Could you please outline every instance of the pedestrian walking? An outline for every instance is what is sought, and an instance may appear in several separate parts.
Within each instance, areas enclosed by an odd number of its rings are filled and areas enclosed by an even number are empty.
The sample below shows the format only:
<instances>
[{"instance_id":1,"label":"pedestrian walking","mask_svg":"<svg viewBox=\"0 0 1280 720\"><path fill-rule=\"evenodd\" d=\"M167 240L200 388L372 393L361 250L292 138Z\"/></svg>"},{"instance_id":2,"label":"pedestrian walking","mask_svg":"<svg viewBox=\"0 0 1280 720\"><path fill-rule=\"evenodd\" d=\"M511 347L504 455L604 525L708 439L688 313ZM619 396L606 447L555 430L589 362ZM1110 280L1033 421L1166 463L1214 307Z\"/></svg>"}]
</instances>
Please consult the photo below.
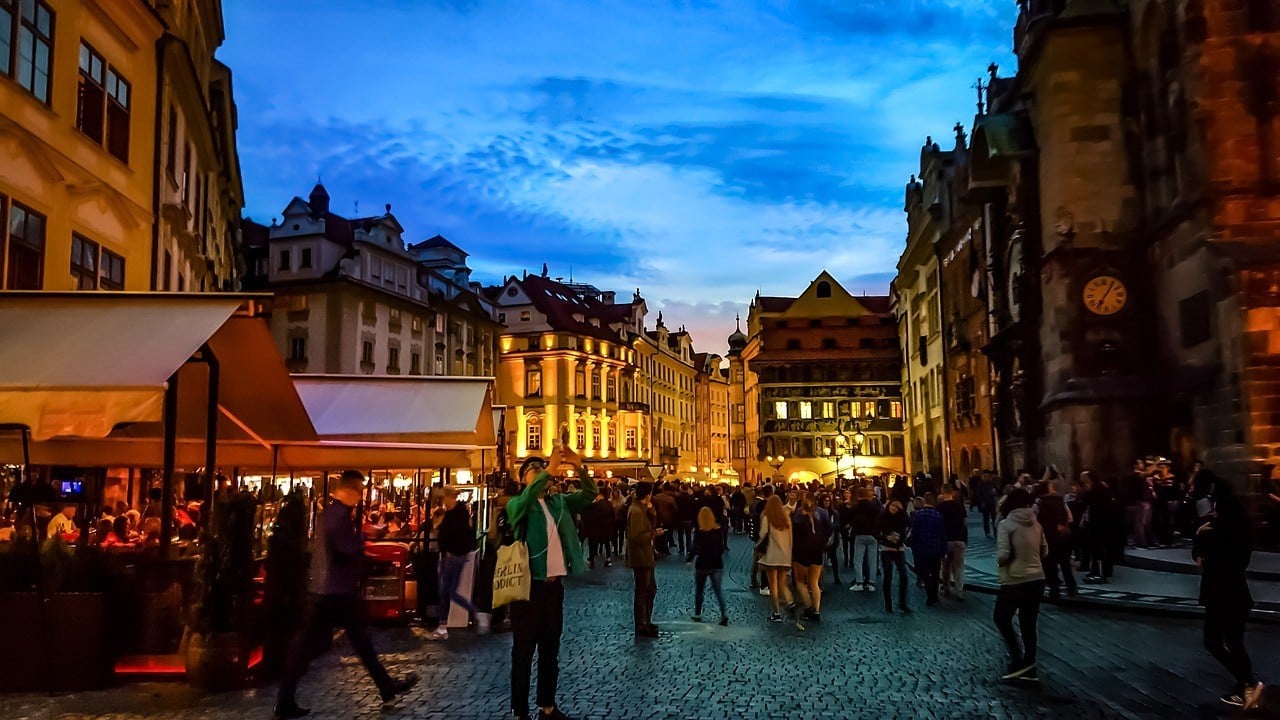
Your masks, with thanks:
<instances>
[{"instance_id":1,"label":"pedestrian walking","mask_svg":"<svg viewBox=\"0 0 1280 720\"><path fill-rule=\"evenodd\" d=\"M597 486L575 452L561 445L553 454L550 464L545 466L540 458L527 459L521 469L521 476L528 484L524 491L507 502L506 513L517 537L524 538L529 550L530 600L513 602L510 609L512 632L511 708L513 720L530 720L528 700L534 652L538 655L538 681L536 699L541 720L569 720L559 709L556 700L559 671L558 659L563 628L564 586L562 580L566 575L584 573L586 564L582 555L582 544L573 522L573 515L586 509L598 494ZM546 495L553 475L563 467L571 467L581 479L581 488L575 493Z\"/></svg>"},{"instance_id":2,"label":"pedestrian walking","mask_svg":"<svg viewBox=\"0 0 1280 720\"><path fill-rule=\"evenodd\" d=\"M819 508L813 495L805 491L799 498L796 515L792 518L793 536L793 576L801 603L799 610L805 620L816 622L821 621L821 579L828 542L833 538L833 528L828 516Z\"/></svg>"},{"instance_id":3,"label":"pedestrian walking","mask_svg":"<svg viewBox=\"0 0 1280 720\"><path fill-rule=\"evenodd\" d=\"M949 484L943 487L943 494L937 508L943 520L946 542L946 553L943 561L940 579L942 596L949 597L953 594L957 599L964 600L965 560L968 537L966 502L958 493L955 487Z\"/></svg>"},{"instance_id":4,"label":"pedestrian walking","mask_svg":"<svg viewBox=\"0 0 1280 720\"><path fill-rule=\"evenodd\" d=\"M994 621L1006 645L1010 659L1003 680L1021 679L1038 682L1037 659L1037 620L1045 584L1042 560L1048 553L1048 543L1031 507L1031 495L1023 488L1015 488L1006 497L1003 507L1008 516L997 526L997 562L1000 585L994 611ZM1013 617L1018 615L1021 637L1014 630Z\"/></svg>"},{"instance_id":5,"label":"pedestrian walking","mask_svg":"<svg viewBox=\"0 0 1280 720\"><path fill-rule=\"evenodd\" d=\"M907 599L908 587L905 553L906 536L908 531L908 522L903 503L895 498L890 501L888 507L877 520L876 534L880 549L880 554L883 576L882 590L886 613L893 613L892 595L893 575L896 568L898 580L898 604L902 613L907 614L911 612Z\"/></svg>"},{"instance_id":6,"label":"pedestrian walking","mask_svg":"<svg viewBox=\"0 0 1280 720\"><path fill-rule=\"evenodd\" d=\"M467 610L469 622L475 620L478 610L470 600L460 592L461 579L471 554L476 548L476 531L467 507L457 502L457 488L447 487L442 490L442 504L435 517L436 521L440 554L439 570L440 624L429 637L434 640L448 640L447 627L451 606L454 602Z\"/></svg>"},{"instance_id":7,"label":"pedestrian walking","mask_svg":"<svg viewBox=\"0 0 1280 720\"><path fill-rule=\"evenodd\" d=\"M942 561L947 551L946 531L942 516L936 508L936 496L930 492L918 499L921 504L910 517L910 541L917 572L924 585L926 592L926 606L935 606L938 602L939 579Z\"/></svg>"},{"instance_id":8,"label":"pedestrian walking","mask_svg":"<svg viewBox=\"0 0 1280 720\"><path fill-rule=\"evenodd\" d=\"M611 557L610 542L614 535L614 510L607 491L602 493L582 514L582 529L588 543L588 568L594 568L598 559L602 557L605 567L612 566Z\"/></svg>"},{"instance_id":9,"label":"pedestrian walking","mask_svg":"<svg viewBox=\"0 0 1280 720\"><path fill-rule=\"evenodd\" d=\"M692 562L692 535L700 503L700 494L696 497L690 488L682 486L675 492L677 551L680 556L684 558L686 563Z\"/></svg>"},{"instance_id":10,"label":"pedestrian walking","mask_svg":"<svg viewBox=\"0 0 1280 720\"><path fill-rule=\"evenodd\" d=\"M655 527L656 515L650 495L652 487L649 483L641 483L636 486L634 496L627 515L627 536L628 548L627 567L632 568L635 582L633 605L634 635L638 638L658 637L659 629L652 622L653 606L657 591L655 572L656 559L655 552L655 540L661 537L665 530Z\"/></svg>"},{"instance_id":11,"label":"pedestrian walking","mask_svg":"<svg viewBox=\"0 0 1280 720\"><path fill-rule=\"evenodd\" d=\"M759 589L759 594L766 597L770 594L768 587L767 574L762 562L767 544L758 541L755 546L751 570L750 587ZM749 524L752 529L752 537L759 537L762 525L762 518L765 506L769 497L773 496L774 488L769 485L764 485L756 496L749 514Z\"/></svg>"},{"instance_id":12,"label":"pedestrian walking","mask_svg":"<svg viewBox=\"0 0 1280 720\"><path fill-rule=\"evenodd\" d=\"M378 658L367 630L360 622L357 599L364 545L355 511L363 496L364 476L357 470L345 470L331 485L330 499L319 517L312 548L308 587L309 595L303 622L287 653L274 714L280 720L290 720L308 715L310 710L296 704L296 692L298 683L305 671L313 649L332 637L333 627L342 627L348 639L377 688L385 707L414 686L418 676L409 674L400 679L393 679Z\"/></svg>"},{"instance_id":13,"label":"pedestrian walking","mask_svg":"<svg viewBox=\"0 0 1280 720\"><path fill-rule=\"evenodd\" d=\"M996 477L985 477L976 495L976 502L983 519L983 527L985 536L990 538L998 522L996 515L998 494Z\"/></svg>"},{"instance_id":14,"label":"pedestrian walking","mask_svg":"<svg viewBox=\"0 0 1280 720\"><path fill-rule=\"evenodd\" d=\"M1253 549L1248 514L1228 483L1215 482L1211 474L1205 481L1213 484L1214 508L1208 521L1198 529L1193 544L1193 556L1202 573L1199 600L1205 609L1203 636L1205 647L1233 677L1235 684L1231 691L1220 698L1226 704L1247 709L1256 708L1262 697L1264 687L1254 674L1251 660L1244 646L1244 634L1247 620L1254 603L1246 576Z\"/></svg>"},{"instance_id":15,"label":"pedestrian walking","mask_svg":"<svg viewBox=\"0 0 1280 720\"><path fill-rule=\"evenodd\" d=\"M705 585L709 580L720 610L720 626L728 626L727 610L722 587L722 579L725 553L727 549L721 529L712 510L704 506L699 512L692 542L692 554L695 564L695 610L692 620L701 623Z\"/></svg>"},{"instance_id":16,"label":"pedestrian walking","mask_svg":"<svg viewBox=\"0 0 1280 720\"><path fill-rule=\"evenodd\" d=\"M791 607L793 599L787 583L787 573L792 564L793 539L791 521L780 496L773 494L768 496L761 516L757 550L761 555L760 564L765 570L772 611L768 618L770 622L782 623L782 602Z\"/></svg>"},{"instance_id":17,"label":"pedestrian walking","mask_svg":"<svg viewBox=\"0 0 1280 720\"><path fill-rule=\"evenodd\" d=\"M824 514L831 531L828 536L825 549L826 559L832 569L832 577L837 587L843 584L839 571L840 565L839 559L841 547L839 536L840 532L839 527L840 522L837 508L832 503L831 495L824 492L817 496L817 512Z\"/></svg>"}]
</instances>

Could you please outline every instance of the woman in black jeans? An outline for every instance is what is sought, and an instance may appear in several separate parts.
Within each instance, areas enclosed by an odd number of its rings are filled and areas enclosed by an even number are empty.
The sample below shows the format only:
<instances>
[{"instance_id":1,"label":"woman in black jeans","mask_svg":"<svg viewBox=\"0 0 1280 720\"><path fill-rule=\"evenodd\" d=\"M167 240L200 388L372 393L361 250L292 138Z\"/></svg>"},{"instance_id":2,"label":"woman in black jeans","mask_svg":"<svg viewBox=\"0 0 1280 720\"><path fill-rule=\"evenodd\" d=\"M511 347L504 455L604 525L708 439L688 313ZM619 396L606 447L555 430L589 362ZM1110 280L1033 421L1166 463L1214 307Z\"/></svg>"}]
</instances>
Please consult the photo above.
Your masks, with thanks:
<instances>
[{"instance_id":1,"label":"woman in black jeans","mask_svg":"<svg viewBox=\"0 0 1280 720\"><path fill-rule=\"evenodd\" d=\"M893 573L896 567L898 576L898 602L901 612L906 614L911 612L907 602L908 584L904 550L908 525L908 519L901 501L895 499L890 501L888 508L882 513L877 524L877 536L880 546L881 560L883 572L883 595L886 613L893 613L892 597Z\"/></svg>"},{"instance_id":2,"label":"woman in black jeans","mask_svg":"<svg viewBox=\"0 0 1280 720\"><path fill-rule=\"evenodd\" d=\"M1049 551L1045 534L1032 509L1031 495L1019 487L1010 492L1001 508L1008 516L997 525L997 560L1000 585L994 611L994 621L1006 644L1010 657L1009 667L1002 679L1038 681L1036 662L1038 613L1045 585L1043 562ZM1015 613L1019 618L1021 642L1014 630L1013 620Z\"/></svg>"},{"instance_id":3,"label":"woman in black jeans","mask_svg":"<svg viewBox=\"0 0 1280 720\"><path fill-rule=\"evenodd\" d=\"M695 612L692 618L695 622L701 622L705 585L709 579L720 610L720 626L728 626L727 610L722 588L723 559L726 549L721 527L711 509L705 506L699 510L697 518L697 530L694 531L691 546L691 555L695 563Z\"/></svg>"}]
</instances>

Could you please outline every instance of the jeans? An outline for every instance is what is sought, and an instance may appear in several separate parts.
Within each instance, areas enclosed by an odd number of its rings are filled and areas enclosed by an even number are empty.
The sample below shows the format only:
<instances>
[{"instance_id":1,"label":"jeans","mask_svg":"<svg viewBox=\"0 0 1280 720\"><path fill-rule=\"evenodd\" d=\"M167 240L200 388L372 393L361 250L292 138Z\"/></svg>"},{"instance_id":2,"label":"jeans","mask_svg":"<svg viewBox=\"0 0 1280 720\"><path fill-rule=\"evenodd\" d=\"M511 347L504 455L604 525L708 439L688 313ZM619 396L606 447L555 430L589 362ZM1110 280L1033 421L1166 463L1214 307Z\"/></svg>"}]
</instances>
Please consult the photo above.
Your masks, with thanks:
<instances>
[{"instance_id":1,"label":"jeans","mask_svg":"<svg viewBox=\"0 0 1280 720\"><path fill-rule=\"evenodd\" d=\"M598 556L603 555L607 561L611 558L610 545L611 540L606 538L604 539L592 537L588 542L589 546L589 559L594 562Z\"/></svg>"},{"instance_id":2,"label":"jeans","mask_svg":"<svg viewBox=\"0 0 1280 720\"><path fill-rule=\"evenodd\" d=\"M955 591L959 594L963 594L964 588L966 543L962 541L947 541L947 554L943 561L941 575L942 587L945 594L951 591L953 584Z\"/></svg>"},{"instance_id":3,"label":"jeans","mask_svg":"<svg viewBox=\"0 0 1280 720\"><path fill-rule=\"evenodd\" d=\"M1153 505L1149 502L1143 501L1137 503L1133 509L1131 533L1134 545L1138 547L1147 547L1151 545L1152 533Z\"/></svg>"},{"instance_id":4,"label":"jeans","mask_svg":"<svg viewBox=\"0 0 1280 720\"><path fill-rule=\"evenodd\" d=\"M1037 640L1037 619L1045 584L1043 579L1029 582L1000 586L997 596L994 611L994 622L1003 638L1009 653L1011 665L1022 667L1036 664ZM1021 634L1021 645L1013 626L1013 616L1018 615Z\"/></svg>"},{"instance_id":5,"label":"jeans","mask_svg":"<svg viewBox=\"0 0 1280 720\"><path fill-rule=\"evenodd\" d=\"M688 553L692 551L692 537L693 521L679 521L677 531L678 551L681 556L687 557Z\"/></svg>"},{"instance_id":6,"label":"jeans","mask_svg":"<svg viewBox=\"0 0 1280 720\"><path fill-rule=\"evenodd\" d=\"M1255 680L1250 659L1245 649L1243 639L1248 610L1244 608L1236 609L1211 605L1206 607L1204 623L1204 644L1207 649L1228 671L1236 682L1235 689L1239 694L1248 685L1252 685Z\"/></svg>"},{"instance_id":7,"label":"jeans","mask_svg":"<svg viewBox=\"0 0 1280 720\"><path fill-rule=\"evenodd\" d=\"M635 582L633 609L635 628L638 632L645 629L651 624L654 601L657 591L654 567L635 567L633 570Z\"/></svg>"},{"instance_id":8,"label":"jeans","mask_svg":"<svg viewBox=\"0 0 1280 720\"><path fill-rule=\"evenodd\" d=\"M384 692L391 684L391 679L378 657L366 629L359 621L357 600L355 596L310 594L300 631L292 640L286 658L277 699L278 706L287 707L296 704L295 696L298 682L305 671L314 651L332 637L333 628L340 627L344 629L348 639L378 689Z\"/></svg>"},{"instance_id":9,"label":"jeans","mask_svg":"<svg viewBox=\"0 0 1280 720\"><path fill-rule=\"evenodd\" d=\"M925 587L928 604L935 604L938 600L939 580L943 556L937 555L914 553L916 570Z\"/></svg>"},{"instance_id":10,"label":"jeans","mask_svg":"<svg viewBox=\"0 0 1280 720\"><path fill-rule=\"evenodd\" d=\"M1064 581L1069 595L1076 595L1077 585L1071 562L1071 550L1069 544L1061 543L1050 543L1050 554L1045 558L1043 564L1051 597L1059 597L1061 585Z\"/></svg>"},{"instance_id":11,"label":"jeans","mask_svg":"<svg viewBox=\"0 0 1280 720\"><path fill-rule=\"evenodd\" d=\"M440 592L440 620L442 628L447 626L451 603L456 603L466 609L469 618L474 618L478 612L475 606L459 592L459 587L468 557L442 553L440 560L439 582Z\"/></svg>"},{"instance_id":12,"label":"jeans","mask_svg":"<svg viewBox=\"0 0 1280 720\"><path fill-rule=\"evenodd\" d=\"M876 537L869 535L858 535L854 538L853 583L858 584L873 583L877 572L875 556L878 548Z\"/></svg>"},{"instance_id":13,"label":"jeans","mask_svg":"<svg viewBox=\"0 0 1280 720\"><path fill-rule=\"evenodd\" d=\"M556 704L556 693L559 671L558 659L563 625L564 585L558 581L532 581L529 600L513 602L510 606L512 633L511 708L517 714L528 714L528 699L534 651L538 654L537 706L553 708Z\"/></svg>"},{"instance_id":14,"label":"jeans","mask_svg":"<svg viewBox=\"0 0 1280 720\"><path fill-rule=\"evenodd\" d=\"M708 578L718 603L721 617L727 617L727 610L722 588L722 569L696 569L695 574L695 615L702 616L705 584Z\"/></svg>"},{"instance_id":15,"label":"jeans","mask_svg":"<svg viewBox=\"0 0 1280 720\"><path fill-rule=\"evenodd\" d=\"M904 551L881 551L881 561L883 572L883 581L882 590L886 611L892 611L892 580L894 568L897 568L898 582L898 603L900 608L904 609L908 608L907 596L908 588L907 571Z\"/></svg>"}]
</instances>

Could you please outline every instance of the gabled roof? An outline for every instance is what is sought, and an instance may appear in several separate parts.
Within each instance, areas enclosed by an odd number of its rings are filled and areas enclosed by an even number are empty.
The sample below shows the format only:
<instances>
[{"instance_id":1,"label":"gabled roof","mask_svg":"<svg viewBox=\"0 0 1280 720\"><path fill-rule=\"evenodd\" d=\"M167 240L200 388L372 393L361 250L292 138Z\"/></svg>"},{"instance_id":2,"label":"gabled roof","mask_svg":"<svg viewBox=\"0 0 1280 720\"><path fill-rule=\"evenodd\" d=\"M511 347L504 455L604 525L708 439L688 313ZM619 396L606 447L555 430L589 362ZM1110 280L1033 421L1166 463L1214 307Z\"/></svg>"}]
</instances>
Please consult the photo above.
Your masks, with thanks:
<instances>
[{"instance_id":1,"label":"gabled roof","mask_svg":"<svg viewBox=\"0 0 1280 720\"><path fill-rule=\"evenodd\" d=\"M629 318L630 306L609 305L588 297L583 297L564 284L538 275L529 275L519 282L535 308L546 317L548 324L555 330L587 336L616 343L621 341L619 333L609 326ZM589 321L594 318L601 324L598 328ZM576 320L575 314L581 315L583 320Z\"/></svg>"},{"instance_id":2,"label":"gabled roof","mask_svg":"<svg viewBox=\"0 0 1280 720\"><path fill-rule=\"evenodd\" d=\"M458 252L465 257L469 254L444 237L437 233L436 235L428 239L409 246L410 250L442 248Z\"/></svg>"},{"instance_id":3,"label":"gabled roof","mask_svg":"<svg viewBox=\"0 0 1280 720\"><path fill-rule=\"evenodd\" d=\"M758 296L757 300L757 304L762 312L771 313L778 313L785 312L795 302L796 298L765 296Z\"/></svg>"}]
</instances>

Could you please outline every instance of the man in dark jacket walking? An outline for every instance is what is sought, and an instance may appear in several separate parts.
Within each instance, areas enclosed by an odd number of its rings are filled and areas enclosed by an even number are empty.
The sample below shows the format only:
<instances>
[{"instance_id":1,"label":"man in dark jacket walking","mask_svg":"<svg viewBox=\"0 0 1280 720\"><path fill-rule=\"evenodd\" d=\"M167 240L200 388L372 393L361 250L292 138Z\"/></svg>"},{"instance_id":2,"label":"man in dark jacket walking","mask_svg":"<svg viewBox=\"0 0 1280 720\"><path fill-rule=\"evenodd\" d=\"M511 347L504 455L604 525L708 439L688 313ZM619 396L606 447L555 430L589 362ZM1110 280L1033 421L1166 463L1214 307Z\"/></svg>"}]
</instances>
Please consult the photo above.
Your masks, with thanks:
<instances>
[{"instance_id":1,"label":"man in dark jacket walking","mask_svg":"<svg viewBox=\"0 0 1280 720\"><path fill-rule=\"evenodd\" d=\"M1249 519L1243 506L1226 483L1219 481L1213 484L1214 510L1208 522L1199 528L1194 541L1193 556L1202 571L1200 603L1205 608L1204 625L1204 643L1207 649L1231 674L1235 681L1234 690L1220 698L1224 703L1248 710L1258 706L1265 686L1254 675L1250 658L1244 646L1245 625L1254 603L1246 576L1252 553Z\"/></svg>"},{"instance_id":2,"label":"man in dark jacket walking","mask_svg":"<svg viewBox=\"0 0 1280 720\"><path fill-rule=\"evenodd\" d=\"M1068 597L1075 597L1077 593L1077 584L1071 564L1072 542L1072 517L1070 509L1063 498L1056 494L1053 482L1041 482L1036 489L1037 498L1034 511L1045 534L1049 549L1049 554L1044 560L1050 601L1058 601L1061 597L1061 585L1065 581Z\"/></svg>"},{"instance_id":3,"label":"man in dark jacket walking","mask_svg":"<svg viewBox=\"0 0 1280 720\"><path fill-rule=\"evenodd\" d=\"M926 604L932 606L938 604L938 590L940 567L947 548L945 527L942 516L935 507L936 498L931 492L924 496L925 507L915 511L910 518L910 542L917 571L924 582L927 596Z\"/></svg>"},{"instance_id":4,"label":"man in dark jacket walking","mask_svg":"<svg viewBox=\"0 0 1280 720\"><path fill-rule=\"evenodd\" d=\"M278 693L275 718L289 720L309 715L309 709L298 706L295 697L297 685L310 659L311 650L330 637L334 627L341 627L379 691L384 707L414 686L417 676L410 674L399 680L392 679L378 658L367 631L359 621L357 593L363 555L363 540L354 514L363 494L364 478L359 471L347 470L334 482L329 501L319 519L312 550L309 585L309 602L304 621L288 652Z\"/></svg>"},{"instance_id":5,"label":"man in dark jacket walking","mask_svg":"<svg viewBox=\"0 0 1280 720\"><path fill-rule=\"evenodd\" d=\"M968 539L967 516L964 501L957 495L955 486L949 483L943 487L943 495L937 509L943 520L946 540L946 553L944 558L940 580L944 597L949 597L953 590L957 599L964 599L965 559Z\"/></svg>"},{"instance_id":6,"label":"man in dark jacket walking","mask_svg":"<svg viewBox=\"0 0 1280 720\"><path fill-rule=\"evenodd\" d=\"M452 603L456 603L467 610L469 620L473 620L479 612L469 598L460 592L461 579L471 554L476 548L476 531L467 507L457 502L457 488L445 488L442 492L442 505L439 517L433 519L436 525L440 555L439 568L440 624L429 638L435 640L448 640L448 620Z\"/></svg>"},{"instance_id":7,"label":"man in dark jacket walking","mask_svg":"<svg viewBox=\"0 0 1280 720\"><path fill-rule=\"evenodd\" d=\"M654 543L655 537L661 536L663 532L660 528L655 528L653 503L650 497L651 487L647 482L636 485L634 497L627 514L627 541L628 545L627 566L633 569L635 579L634 598L634 630L636 637L658 637L658 627L651 622L654 601L657 590L655 576L656 561Z\"/></svg>"}]
</instances>

